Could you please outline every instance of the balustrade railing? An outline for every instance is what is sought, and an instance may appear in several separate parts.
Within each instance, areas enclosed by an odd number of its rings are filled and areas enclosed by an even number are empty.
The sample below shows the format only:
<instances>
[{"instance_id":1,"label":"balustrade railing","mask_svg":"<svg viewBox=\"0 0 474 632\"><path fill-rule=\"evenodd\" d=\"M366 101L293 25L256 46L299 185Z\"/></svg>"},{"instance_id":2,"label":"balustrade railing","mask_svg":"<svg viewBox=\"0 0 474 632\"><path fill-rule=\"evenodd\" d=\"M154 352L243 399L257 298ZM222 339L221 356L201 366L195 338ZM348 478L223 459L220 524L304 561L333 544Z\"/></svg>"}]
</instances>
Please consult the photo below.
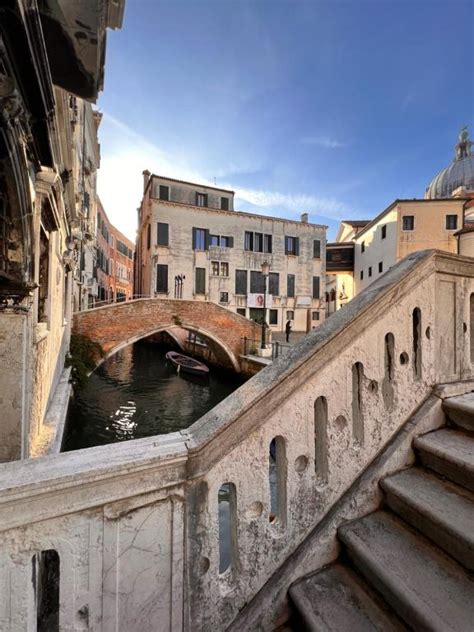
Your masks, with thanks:
<instances>
[{"instance_id":1,"label":"balustrade railing","mask_svg":"<svg viewBox=\"0 0 474 632\"><path fill-rule=\"evenodd\" d=\"M45 616L43 593L49 588L53 597L46 614L59 619L59 629L170 630L224 630L378 454L396 434L437 383L472 379L474 262L467 258L429 251L410 255L274 362L183 432L0 466L0 630L35 630L36 621Z\"/></svg>"}]
</instances>

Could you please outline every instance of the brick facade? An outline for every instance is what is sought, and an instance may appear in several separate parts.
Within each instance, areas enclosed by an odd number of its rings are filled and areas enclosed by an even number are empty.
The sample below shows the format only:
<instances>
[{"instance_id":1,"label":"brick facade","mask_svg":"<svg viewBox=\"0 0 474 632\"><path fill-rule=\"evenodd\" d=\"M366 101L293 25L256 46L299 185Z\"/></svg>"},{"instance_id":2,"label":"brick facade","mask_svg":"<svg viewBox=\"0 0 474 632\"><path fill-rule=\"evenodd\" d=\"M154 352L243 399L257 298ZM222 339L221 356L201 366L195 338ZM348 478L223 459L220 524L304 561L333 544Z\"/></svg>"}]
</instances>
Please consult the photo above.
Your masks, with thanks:
<instances>
[{"instance_id":1,"label":"brick facade","mask_svg":"<svg viewBox=\"0 0 474 632\"><path fill-rule=\"evenodd\" d=\"M171 329L178 326L198 333L200 337L205 338L218 363L223 366L240 370L239 357L241 353L242 338L259 339L261 332L260 325L211 302L200 302L166 299L140 299L132 301L101 307L74 314L73 332L85 336L99 343L106 355L110 355L120 348L152 333Z\"/></svg>"}]
</instances>

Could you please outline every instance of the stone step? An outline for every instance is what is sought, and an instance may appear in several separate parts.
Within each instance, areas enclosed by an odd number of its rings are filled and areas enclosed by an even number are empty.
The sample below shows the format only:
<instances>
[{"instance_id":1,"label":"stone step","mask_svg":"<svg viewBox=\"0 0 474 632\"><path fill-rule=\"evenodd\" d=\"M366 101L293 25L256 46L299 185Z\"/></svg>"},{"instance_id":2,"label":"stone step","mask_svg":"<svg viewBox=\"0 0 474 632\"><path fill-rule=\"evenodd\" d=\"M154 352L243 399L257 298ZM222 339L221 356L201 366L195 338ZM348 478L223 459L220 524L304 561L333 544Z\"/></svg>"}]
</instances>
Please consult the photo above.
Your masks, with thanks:
<instances>
[{"instance_id":1,"label":"stone step","mask_svg":"<svg viewBox=\"0 0 474 632\"><path fill-rule=\"evenodd\" d=\"M474 619L474 583L463 568L411 527L386 511L378 511L361 519L340 527L338 533L351 560L366 579L386 600L398 615L413 629L434 632L472 632Z\"/></svg>"},{"instance_id":2,"label":"stone step","mask_svg":"<svg viewBox=\"0 0 474 632\"><path fill-rule=\"evenodd\" d=\"M474 432L474 393L469 393L462 395L448 398L444 400L442 406L445 413L450 420L455 424L469 431Z\"/></svg>"},{"instance_id":3,"label":"stone step","mask_svg":"<svg viewBox=\"0 0 474 632\"><path fill-rule=\"evenodd\" d=\"M339 564L334 564L324 569L304 578L292 585L289 591L291 599L300 618L303 626L299 628L308 632L398 632L407 629L387 607L378 595L374 594L364 581L349 569Z\"/></svg>"},{"instance_id":4,"label":"stone step","mask_svg":"<svg viewBox=\"0 0 474 632\"><path fill-rule=\"evenodd\" d=\"M443 549L469 570L474 570L474 497L473 493L422 468L413 467L385 478L380 483L386 495L386 502L391 509Z\"/></svg>"},{"instance_id":5,"label":"stone step","mask_svg":"<svg viewBox=\"0 0 474 632\"><path fill-rule=\"evenodd\" d=\"M448 478L459 485L474 491L474 438L461 431L445 428L414 439L414 445L418 452L423 465Z\"/></svg>"}]
</instances>

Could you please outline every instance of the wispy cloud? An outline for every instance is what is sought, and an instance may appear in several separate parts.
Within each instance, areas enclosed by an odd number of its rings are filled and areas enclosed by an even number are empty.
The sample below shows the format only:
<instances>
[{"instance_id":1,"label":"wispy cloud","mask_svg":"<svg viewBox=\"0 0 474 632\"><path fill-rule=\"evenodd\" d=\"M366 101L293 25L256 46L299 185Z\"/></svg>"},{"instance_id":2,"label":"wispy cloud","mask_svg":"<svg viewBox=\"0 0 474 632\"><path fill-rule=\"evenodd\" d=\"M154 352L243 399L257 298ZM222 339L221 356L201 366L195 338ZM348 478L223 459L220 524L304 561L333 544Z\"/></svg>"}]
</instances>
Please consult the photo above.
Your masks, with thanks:
<instances>
[{"instance_id":1,"label":"wispy cloud","mask_svg":"<svg viewBox=\"0 0 474 632\"><path fill-rule=\"evenodd\" d=\"M325 135L310 135L302 138L301 140L301 144L312 145L327 149L333 149L344 148L349 144L345 141L342 141L338 139Z\"/></svg>"},{"instance_id":2,"label":"wispy cloud","mask_svg":"<svg viewBox=\"0 0 474 632\"><path fill-rule=\"evenodd\" d=\"M194 181L213 186L214 182L207 178L187 164L188 156L179 156L163 150L116 118L105 114L101 127L102 156L98 179L98 191L107 213L114 224L133 240L135 235L137 218L136 210L140 203L143 191L142 170L147 169L155 173L190 181ZM343 216L353 217L354 210L335 198L314 195L298 192L292 193L270 190L239 187L232 183L232 175L248 172L257 168L256 164L228 164L219 175L218 186L234 190L236 194L235 208L278 217L297 218L301 212L308 211L312 217L339 219Z\"/></svg>"}]
</instances>

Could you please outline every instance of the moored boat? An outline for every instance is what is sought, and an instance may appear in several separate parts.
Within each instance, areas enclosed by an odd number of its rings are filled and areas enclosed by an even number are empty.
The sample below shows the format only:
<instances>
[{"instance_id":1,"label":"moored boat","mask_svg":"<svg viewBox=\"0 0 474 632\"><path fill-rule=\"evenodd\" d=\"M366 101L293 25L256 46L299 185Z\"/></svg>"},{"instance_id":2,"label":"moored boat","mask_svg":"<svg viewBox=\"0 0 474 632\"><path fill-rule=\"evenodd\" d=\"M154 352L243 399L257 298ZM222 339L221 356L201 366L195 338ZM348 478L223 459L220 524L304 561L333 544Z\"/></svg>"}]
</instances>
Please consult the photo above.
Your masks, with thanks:
<instances>
[{"instance_id":1,"label":"moored boat","mask_svg":"<svg viewBox=\"0 0 474 632\"><path fill-rule=\"evenodd\" d=\"M166 352L166 359L170 361L173 365L177 367L179 371L184 371L196 375L200 375L205 376L209 374L209 368L204 364L195 359L173 351Z\"/></svg>"}]
</instances>

